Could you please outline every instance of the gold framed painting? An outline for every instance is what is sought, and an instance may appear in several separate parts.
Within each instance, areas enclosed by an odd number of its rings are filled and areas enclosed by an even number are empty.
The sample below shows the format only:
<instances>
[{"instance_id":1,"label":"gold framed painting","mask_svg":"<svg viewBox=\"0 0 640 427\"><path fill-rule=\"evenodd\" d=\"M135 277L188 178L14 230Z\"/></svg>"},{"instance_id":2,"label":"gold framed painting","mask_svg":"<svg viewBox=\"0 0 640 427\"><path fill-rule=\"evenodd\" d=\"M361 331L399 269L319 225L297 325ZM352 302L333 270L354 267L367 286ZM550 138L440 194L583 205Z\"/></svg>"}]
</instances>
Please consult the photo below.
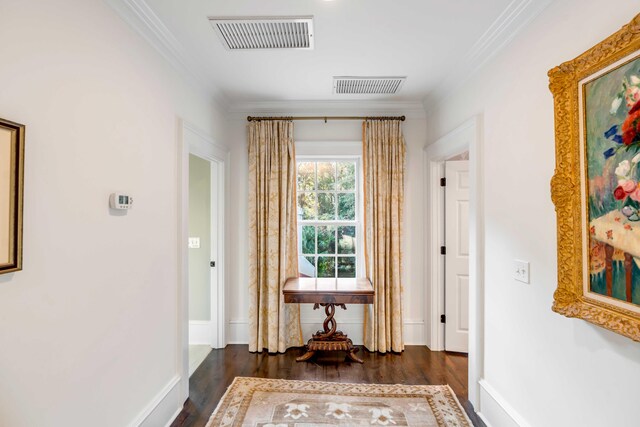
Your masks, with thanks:
<instances>
[{"instance_id":1,"label":"gold framed painting","mask_svg":"<svg viewBox=\"0 0 640 427\"><path fill-rule=\"evenodd\" d=\"M25 129L23 125L6 120L0 119L0 274L22 270L22 223L24 160L24 137Z\"/></svg>"},{"instance_id":2,"label":"gold framed painting","mask_svg":"<svg viewBox=\"0 0 640 427\"><path fill-rule=\"evenodd\" d=\"M640 14L617 32L576 58L549 70L550 88L554 96L556 151L556 168L551 183L551 193L557 215L558 261L558 285L554 295L553 310L568 317L580 318L640 342Z\"/></svg>"}]
</instances>

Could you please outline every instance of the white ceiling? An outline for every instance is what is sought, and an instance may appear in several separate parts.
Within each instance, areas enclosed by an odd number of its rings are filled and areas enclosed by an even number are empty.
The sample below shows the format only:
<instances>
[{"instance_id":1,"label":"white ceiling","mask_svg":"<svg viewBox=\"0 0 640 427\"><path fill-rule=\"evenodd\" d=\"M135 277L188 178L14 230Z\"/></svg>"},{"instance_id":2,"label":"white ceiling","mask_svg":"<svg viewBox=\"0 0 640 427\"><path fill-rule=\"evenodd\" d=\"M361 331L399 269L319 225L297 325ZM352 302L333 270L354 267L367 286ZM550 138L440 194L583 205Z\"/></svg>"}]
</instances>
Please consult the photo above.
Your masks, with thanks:
<instances>
[{"instance_id":1,"label":"white ceiling","mask_svg":"<svg viewBox=\"0 0 640 427\"><path fill-rule=\"evenodd\" d=\"M176 40L176 46L211 86L216 87L231 104L283 101L345 101L363 99L402 102L420 102L451 73L463 74L471 59L493 42L491 38L504 29L523 10L518 10L518 4L528 4L526 0L332 0L237 0L146 0L147 4ZM314 15L315 50L227 51L208 21L207 16L273 16ZM335 95L332 91L332 76L407 76L407 81L397 95L389 96Z\"/></svg>"}]
</instances>

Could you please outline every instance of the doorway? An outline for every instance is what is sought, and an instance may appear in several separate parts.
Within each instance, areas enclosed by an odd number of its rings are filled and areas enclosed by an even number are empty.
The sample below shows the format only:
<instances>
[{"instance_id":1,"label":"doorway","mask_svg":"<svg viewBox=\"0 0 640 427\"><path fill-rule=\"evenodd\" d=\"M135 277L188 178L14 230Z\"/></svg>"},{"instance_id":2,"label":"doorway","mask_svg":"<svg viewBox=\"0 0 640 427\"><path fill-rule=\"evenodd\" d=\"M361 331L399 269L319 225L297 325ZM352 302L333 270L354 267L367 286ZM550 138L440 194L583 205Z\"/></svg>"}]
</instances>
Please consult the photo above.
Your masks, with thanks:
<instances>
[{"instance_id":1,"label":"doorway","mask_svg":"<svg viewBox=\"0 0 640 427\"><path fill-rule=\"evenodd\" d=\"M189 377L212 349L221 348L226 346L225 287L225 211L227 194L226 179L229 154L227 148L216 143L211 137L188 122L179 119L179 177L180 193L179 232L180 289L179 296L179 342L178 361L181 383L181 394L186 400L189 392Z\"/></svg>"},{"instance_id":2,"label":"doorway","mask_svg":"<svg viewBox=\"0 0 640 427\"><path fill-rule=\"evenodd\" d=\"M449 296L448 301L454 304L468 304L468 310L458 310L462 314L466 313L468 318L459 319L459 324L468 323L467 336L469 369L468 384L469 400L476 409L480 411L480 383L483 377L484 331L484 260L482 174L481 115L473 118L426 147L424 153L425 187L425 210L428 219L425 225L425 271L426 283L425 296L426 344L433 351L445 351L446 323L450 321L446 308L445 293L446 257L443 252L450 253L451 249L445 231L445 192L442 187L447 161L451 163L462 160L455 157L468 151L468 177L460 176L461 180L467 179L467 200L465 204L463 194L452 198L459 201L458 206L449 209L461 209L458 222L468 224L468 232L458 233L461 241L453 242L460 247L459 252L467 252L467 261L468 275L457 272L452 283L459 288L465 288L469 293L459 292L460 298Z\"/></svg>"},{"instance_id":3,"label":"doorway","mask_svg":"<svg viewBox=\"0 0 640 427\"><path fill-rule=\"evenodd\" d=\"M188 252L189 324L189 372L190 376L206 357L213 347L217 345L216 330L213 324L213 320L216 316L215 298L218 287L218 278L216 273L218 253L217 204L217 162L189 153Z\"/></svg>"}]
</instances>

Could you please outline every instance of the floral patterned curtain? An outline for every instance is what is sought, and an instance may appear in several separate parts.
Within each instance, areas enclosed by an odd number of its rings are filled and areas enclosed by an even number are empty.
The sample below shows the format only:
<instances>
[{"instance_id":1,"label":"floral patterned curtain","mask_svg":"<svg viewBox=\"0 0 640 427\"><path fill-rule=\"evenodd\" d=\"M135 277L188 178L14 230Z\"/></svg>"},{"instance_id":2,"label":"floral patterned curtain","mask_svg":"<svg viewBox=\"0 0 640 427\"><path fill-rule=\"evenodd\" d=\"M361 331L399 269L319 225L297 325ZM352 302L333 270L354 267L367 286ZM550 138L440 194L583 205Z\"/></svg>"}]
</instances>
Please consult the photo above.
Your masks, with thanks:
<instances>
[{"instance_id":1,"label":"floral patterned curtain","mask_svg":"<svg viewBox=\"0 0 640 427\"><path fill-rule=\"evenodd\" d=\"M299 304L284 304L282 289L287 278L298 276L296 184L295 150L293 136L293 123L289 120L254 121L249 124L249 204L248 208L249 232L249 350L253 352L266 350L270 352L283 352L289 347L302 345Z\"/></svg>"},{"instance_id":2,"label":"floral patterned curtain","mask_svg":"<svg viewBox=\"0 0 640 427\"><path fill-rule=\"evenodd\" d=\"M401 243L403 219L405 158L405 144L399 120L368 120L363 123L363 165L365 218L365 261L366 275L371 281L375 291L374 304L365 307L364 344L369 351L390 352L400 352L404 350L403 329L402 243Z\"/></svg>"}]
</instances>

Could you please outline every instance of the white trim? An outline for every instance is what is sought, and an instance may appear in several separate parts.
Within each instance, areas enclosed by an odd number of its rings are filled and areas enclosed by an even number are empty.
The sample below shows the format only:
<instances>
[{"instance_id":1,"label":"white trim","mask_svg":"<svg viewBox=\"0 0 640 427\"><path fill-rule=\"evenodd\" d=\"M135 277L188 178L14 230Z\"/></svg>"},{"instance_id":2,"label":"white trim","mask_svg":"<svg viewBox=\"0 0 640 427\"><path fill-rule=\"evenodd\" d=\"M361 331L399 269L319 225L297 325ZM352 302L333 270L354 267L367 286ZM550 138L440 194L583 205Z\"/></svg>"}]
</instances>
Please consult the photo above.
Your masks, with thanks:
<instances>
[{"instance_id":1,"label":"white trim","mask_svg":"<svg viewBox=\"0 0 640 427\"><path fill-rule=\"evenodd\" d=\"M211 306L212 314L211 322L216 325L215 331L210 331L210 345L214 348L221 348L226 346L225 278L226 255L225 234L225 224L226 210L229 205L228 178L229 152L227 148L216 143L212 138L192 124L188 122L178 118L177 134L178 144L178 237L179 282L178 303L178 340L179 344L177 361L178 365L178 370L181 374L181 395L184 401L188 398L189 388L189 369L188 356L189 334L188 295L188 215L189 153L218 163L218 189L217 193L220 201L218 220L218 256L216 271L218 275L218 288L216 293L211 293L212 302Z\"/></svg>"},{"instance_id":2,"label":"white trim","mask_svg":"<svg viewBox=\"0 0 640 427\"><path fill-rule=\"evenodd\" d=\"M132 427L152 427L162 425L169 426L173 421L182 409L182 404L183 400L180 398L179 387L181 378L177 373L151 401L136 418L133 422L129 424Z\"/></svg>"},{"instance_id":3,"label":"white trim","mask_svg":"<svg viewBox=\"0 0 640 427\"><path fill-rule=\"evenodd\" d=\"M248 320L229 320L228 324L229 324L227 343L230 344L248 344L249 341L248 336L249 335L248 328Z\"/></svg>"},{"instance_id":4,"label":"white trim","mask_svg":"<svg viewBox=\"0 0 640 427\"><path fill-rule=\"evenodd\" d=\"M189 344L192 345L205 344L211 346L212 344L212 321L197 321L189 320Z\"/></svg>"},{"instance_id":5,"label":"white trim","mask_svg":"<svg viewBox=\"0 0 640 427\"><path fill-rule=\"evenodd\" d=\"M524 419L486 380L482 379L479 383L480 387L481 407L481 411L478 407L478 415L488 427L532 427Z\"/></svg>"},{"instance_id":6,"label":"white trim","mask_svg":"<svg viewBox=\"0 0 640 427\"><path fill-rule=\"evenodd\" d=\"M221 91L214 85L204 70L204 65L196 58L188 54L184 47L144 0L105 0L131 28L137 32L154 48L188 81L205 90L225 111L230 102Z\"/></svg>"},{"instance_id":7,"label":"white trim","mask_svg":"<svg viewBox=\"0 0 640 427\"><path fill-rule=\"evenodd\" d=\"M443 211L443 192L439 184L444 160L467 149L469 150L470 179L470 239L469 278L470 282L469 311L470 326L469 333L469 401L475 406L479 403L479 381L483 377L484 333L484 235L482 162L481 117L477 115L432 144L425 147L424 157L425 183L425 211L428 216L424 237L426 242L425 261L425 276L428 280L424 304L427 309L425 331L427 345L434 351L444 350L444 328L440 321L440 315L444 313L444 283L443 274L444 264L439 248L442 243Z\"/></svg>"},{"instance_id":8,"label":"white trim","mask_svg":"<svg viewBox=\"0 0 640 427\"><path fill-rule=\"evenodd\" d=\"M474 76L478 71L501 51L532 21L548 6L552 3L552 0L512 0L505 9L478 40L456 66L450 68L447 75L423 101L424 108L427 113L441 100L455 89Z\"/></svg>"}]
</instances>

